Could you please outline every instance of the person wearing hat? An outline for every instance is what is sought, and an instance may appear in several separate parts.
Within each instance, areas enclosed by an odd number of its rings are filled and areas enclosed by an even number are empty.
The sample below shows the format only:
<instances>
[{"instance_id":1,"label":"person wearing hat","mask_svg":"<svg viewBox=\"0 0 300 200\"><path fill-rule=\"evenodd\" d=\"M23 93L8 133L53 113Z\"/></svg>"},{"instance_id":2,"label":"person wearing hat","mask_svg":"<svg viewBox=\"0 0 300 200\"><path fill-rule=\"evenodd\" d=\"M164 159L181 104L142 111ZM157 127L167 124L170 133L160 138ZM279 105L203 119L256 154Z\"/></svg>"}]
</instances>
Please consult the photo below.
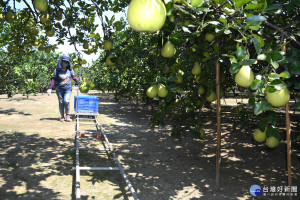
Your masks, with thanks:
<instances>
[{"instance_id":1,"label":"person wearing hat","mask_svg":"<svg viewBox=\"0 0 300 200\"><path fill-rule=\"evenodd\" d=\"M59 105L59 109L61 116L60 121L63 122L66 120L68 122L72 121L69 116L70 112L70 99L72 92L72 85L71 78L76 82L78 82L78 80L72 68L71 67L69 59L67 56L62 56L60 60L59 60L56 68L53 73L53 75L51 78L51 83L49 88L47 91L48 95L50 95L52 91L52 89L55 83L56 89L56 93L58 97ZM64 116L66 113L66 119Z\"/></svg>"}]
</instances>

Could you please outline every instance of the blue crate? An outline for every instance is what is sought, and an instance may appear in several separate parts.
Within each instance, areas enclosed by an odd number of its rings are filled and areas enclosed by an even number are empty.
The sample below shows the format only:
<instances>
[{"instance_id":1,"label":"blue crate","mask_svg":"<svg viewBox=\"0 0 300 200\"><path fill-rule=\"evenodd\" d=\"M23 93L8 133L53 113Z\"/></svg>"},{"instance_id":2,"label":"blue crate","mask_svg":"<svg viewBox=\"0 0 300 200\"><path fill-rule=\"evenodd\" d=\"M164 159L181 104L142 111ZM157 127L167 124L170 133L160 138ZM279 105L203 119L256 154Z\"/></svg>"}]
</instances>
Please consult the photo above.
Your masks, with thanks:
<instances>
[{"instance_id":1,"label":"blue crate","mask_svg":"<svg viewBox=\"0 0 300 200\"><path fill-rule=\"evenodd\" d=\"M74 109L76 113L98 113L98 107L99 99L97 97L91 96L78 96L78 104L77 109L76 106L77 100L77 96L74 96Z\"/></svg>"}]
</instances>

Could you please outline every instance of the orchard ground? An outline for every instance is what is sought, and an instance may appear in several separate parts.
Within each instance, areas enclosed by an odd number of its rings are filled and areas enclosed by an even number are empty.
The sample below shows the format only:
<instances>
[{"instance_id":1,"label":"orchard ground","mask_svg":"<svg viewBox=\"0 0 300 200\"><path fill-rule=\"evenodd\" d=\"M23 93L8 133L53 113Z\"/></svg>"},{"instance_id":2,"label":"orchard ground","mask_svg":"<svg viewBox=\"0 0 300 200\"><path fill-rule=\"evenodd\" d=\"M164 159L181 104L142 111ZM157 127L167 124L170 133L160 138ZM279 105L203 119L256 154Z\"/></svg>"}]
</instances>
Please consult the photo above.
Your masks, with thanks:
<instances>
[{"instance_id":1,"label":"orchard ground","mask_svg":"<svg viewBox=\"0 0 300 200\"><path fill-rule=\"evenodd\" d=\"M124 100L119 104L114 102L112 94L93 91L88 95L99 96L99 114L98 119L106 133L133 186L142 200L193 199L252 199L249 190L252 185L256 184L260 186L287 186L286 157L286 146L283 139L276 149L268 149L264 143L256 143L251 135L258 126L257 122L252 123L243 130L232 131L237 99L226 99L226 105L222 99L222 158L220 174L220 188L215 187L216 120L215 110L204 110L202 115L207 137L203 139L195 139L190 134L180 140L170 137L170 127L158 128L151 129L148 124L151 111ZM1 199L74 199L74 184L75 178L73 169L75 157L73 133L75 129L75 122L59 122L58 102L55 92L51 95L41 94L27 98L17 94L9 100L5 94L0 96L0 187L0 193ZM81 177L81 191L82 199L133 199L120 173L115 171L83 171ZM80 157L81 166L114 166L114 161L105 154L90 152L81 152ZM293 142L292 149L293 185L298 187L298 197L300 182L299 143ZM299 123L299 114L291 111L292 131L293 140L300 132ZM87 136L80 139L80 146L101 147L99 139ZM280 132L284 138L285 132L285 124L284 111L279 120ZM267 196L259 199L289 199L286 197L273 197ZM95 127L88 126L81 130L95 130ZM73 112L73 95L71 100L72 114Z\"/></svg>"}]
</instances>

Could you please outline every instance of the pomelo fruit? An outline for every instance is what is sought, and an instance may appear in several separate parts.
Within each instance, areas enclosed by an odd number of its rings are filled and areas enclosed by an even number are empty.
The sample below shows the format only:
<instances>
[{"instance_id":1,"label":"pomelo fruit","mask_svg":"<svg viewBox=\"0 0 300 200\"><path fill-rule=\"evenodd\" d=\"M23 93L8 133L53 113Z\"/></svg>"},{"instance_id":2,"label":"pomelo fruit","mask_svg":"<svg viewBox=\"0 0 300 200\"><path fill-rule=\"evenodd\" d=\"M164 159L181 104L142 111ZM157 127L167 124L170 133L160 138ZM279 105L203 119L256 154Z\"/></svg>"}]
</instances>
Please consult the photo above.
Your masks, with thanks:
<instances>
[{"instance_id":1,"label":"pomelo fruit","mask_svg":"<svg viewBox=\"0 0 300 200\"><path fill-rule=\"evenodd\" d=\"M104 49L107 50L111 50L113 46L112 42L110 41L112 40L106 40L104 43Z\"/></svg>"},{"instance_id":2,"label":"pomelo fruit","mask_svg":"<svg viewBox=\"0 0 300 200\"><path fill-rule=\"evenodd\" d=\"M268 91L267 90L266 97L267 101L271 104L272 104L273 107L277 107L284 106L289 102L290 96L289 92L287 88L285 88L281 90L278 90L272 93Z\"/></svg>"},{"instance_id":3,"label":"pomelo fruit","mask_svg":"<svg viewBox=\"0 0 300 200\"><path fill-rule=\"evenodd\" d=\"M266 140L266 130L263 132L262 132L258 129L256 130L255 131L253 135L253 138L258 142L262 142Z\"/></svg>"},{"instance_id":4,"label":"pomelo fruit","mask_svg":"<svg viewBox=\"0 0 300 200\"><path fill-rule=\"evenodd\" d=\"M163 46L161 50L161 54L163 57L170 58L174 56L176 52L176 50L173 44L169 41L168 40L164 46Z\"/></svg>"},{"instance_id":5,"label":"pomelo fruit","mask_svg":"<svg viewBox=\"0 0 300 200\"><path fill-rule=\"evenodd\" d=\"M279 145L279 141L276 137L270 136L272 137L268 137L266 140L266 145L270 148L274 148L278 146Z\"/></svg>"},{"instance_id":6,"label":"pomelo fruit","mask_svg":"<svg viewBox=\"0 0 300 200\"><path fill-rule=\"evenodd\" d=\"M127 14L127 19L130 26L133 30L140 32L146 32L153 33L159 30L164 25L166 18L166 11L165 4L160 0L132 0L130 3Z\"/></svg>"},{"instance_id":7,"label":"pomelo fruit","mask_svg":"<svg viewBox=\"0 0 300 200\"><path fill-rule=\"evenodd\" d=\"M11 24L12 23L14 22L15 16L13 12L13 10L12 12L11 10L7 12L5 18L6 16L6 21Z\"/></svg>"},{"instance_id":8,"label":"pomelo fruit","mask_svg":"<svg viewBox=\"0 0 300 200\"><path fill-rule=\"evenodd\" d=\"M158 95L158 86L156 85L152 85L154 86L149 87L146 92L146 93L149 98L153 98L156 97L157 93Z\"/></svg>"},{"instance_id":9,"label":"pomelo fruit","mask_svg":"<svg viewBox=\"0 0 300 200\"><path fill-rule=\"evenodd\" d=\"M158 96L162 97L163 98L167 96L168 92L168 91L165 85L161 84L159 84L158 89Z\"/></svg>"},{"instance_id":10,"label":"pomelo fruit","mask_svg":"<svg viewBox=\"0 0 300 200\"><path fill-rule=\"evenodd\" d=\"M34 0L34 6L37 10L42 11L46 11L48 7L48 1L46 0Z\"/></svg>"},{"instance_id":11,"label":"pomelo fruit","mask_svg":"<svg viewBox=\"0 0 300 200\"><path fill-rule=\"evenodd\" d=\"M109 66L113 66L116 64L114 63L110 60L113 56L111 53L106 59L106 64Z\"/></svg>"},{"instance_id":12,"label":"pomelo fruit","mask_svg":"<svg viewBox=\"0 0 300 200\"><path fill-rule=\"evenodd\" d=\"M199 86L198 90L198 94L202 95L203 94L205 93L205 89L201 86Z\"/></svg>"},{"instance_id":13,"label":"pomelo fruit","mask_svg":"<svg viewBox=\"0 0 300 200\"><path fill-rule=\"evenodd\" d=\"M242 66L242 67L239 71L235 76L235 81L238 85L246 88L250 87L254 80L254 75L250 67L251 66L244 65L246 66Z\"/></svg>"},{"instance_id":14,"label":"pomelo fruit","mask_svg":"<svg viewBox=\"0 0 300 200\"><path fill-rule=\"evenodd\" d=\"M206 98L208 102L212 102L216 100L216 93L215 92L211 90L210 93L209 97L208 95L207 97L208 98Z\"/></svg>"},{"instance_id":15,"label":"pomelo fruit","mask_svg":"<svg viewBox=\"0 0 300 200\"><path fill-rule=\"evenodd\" d=\"M215 37L216 36L210 33L206 33L205 38L208 42L212 42L214 39Z\"/></svg>"},{"instance_id":16,"label":"pomelo fruit","mask_svg":"<svg viewBox=\"0 0 300 200\"><path fill-rule=\"evenodd\" d=\"M201 71L201 68L199 63L197 62L196 61L192 70L192 74L195 75L200 75Z\"/></svg>"}]
</instances>

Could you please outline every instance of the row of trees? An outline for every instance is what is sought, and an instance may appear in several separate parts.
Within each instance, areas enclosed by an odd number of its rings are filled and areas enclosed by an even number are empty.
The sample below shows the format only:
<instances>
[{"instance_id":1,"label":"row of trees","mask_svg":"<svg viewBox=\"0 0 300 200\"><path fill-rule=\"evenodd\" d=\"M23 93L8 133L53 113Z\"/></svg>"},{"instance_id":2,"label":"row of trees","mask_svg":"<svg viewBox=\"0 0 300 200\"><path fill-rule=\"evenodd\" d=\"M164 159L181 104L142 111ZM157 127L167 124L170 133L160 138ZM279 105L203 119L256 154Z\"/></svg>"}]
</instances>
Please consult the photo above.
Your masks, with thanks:
<instances>
[{"instance_id":1,"label":"row of trees","mask_svg":"<svg viewBox=\"0 0 300 200\"><path fill-rule=\"evenodd\" d=\"M111 35L114 45L112 50L102 53L99 59L90 70L90 76L101 90L113 90L117 100L124 97L138 98L142 101L157 108L157 112L152 116L151 125L163 125L166 119L173 121L173 135L180 136L187 130L193 129L196 135L201 136L200 130L203 126L200 117L201 109L216 99L213 98L216 85L216 75L215 66L218 61L221 67L221 91L227 96L233 93L247 93L248 103L253 109L253 117L258 118L260 122L257 127L263 132L268 126L267 137L273 136L279 139L281 134L277 130L277 117L276 110L266 99L265 94L288 88L295 109L300 109L300 82L299 78L300 72L299 45L299 6L297 1L258 0L254 1L217 1L206 1L199 7L193 7L187 3L170 2L166 4L167 17L164 26L156 33L139 33L128 27ZM254 74L254 80L249 88L242 87L236 84L235 77L240 70L245 65L250 67ZM165 85L169 93L163 98L158 96L154 99L147 97L146 92L149 87L158 84ZM161 56L161 50L168 40L176 47L176 54L170 58ZM195 75L191 72L196 62L200 63L201 69L201 75ZM115 57L110 59L116 65L108 66L105 62L107 57L111 54ZM238 112L244 121L250 118L241 113L244 109L245 105L241 105ZM198 91L199 87L204 87L205 93L200 95ZM286 47L286 52L282 51L282 47ZM125 25L127 21L120 21Z\"/></svg>"},{"instance_id":2,"label":"row of trees","mask_svg":"<svg viewBox=\"0 0 300 200\"><path fill-rule=\"evenodd\" d=\"M166 119L174 123L172 134L179 137L191 128L195 134L200 136L203 125L199 116L203 107L208 105L215 100L216 76L215 66L218 62L221 67L221 93L227 95L237 92L242 92L247 94L254 116L260 119L259 128L263 132L267 126L267 135L280 138L280 134L276 130L276 112L271 103L266 100L266 93L273 93L287 88L297 110L300 105L299 93L300 87L299 42L299 0L233 0L193 1L177 0L171 1L149 0L137 1L161 6L160 12L158 16L166 17L165 22L159 31L149 31L153 33L138 32L132 29L124 18L118 21L104 17L104 12L108 10L116 12L124 11L129 2L127 0L105 1L90 0L92 1L34 0L44 6L39 6L23 1L27 7L19 9L8 1L0 1L1 48L1 74L3 78L2 91L8 93L18 89L10 89L16 86L29 93L27 86L43 85L43 81L36 78L44 77L38 73L51 73L57 59L56 54L50 54L38 60L35 56L42 57L46 54L37 52L48 48L47 52L55 50L56 45L66 42L73 45L77 52L71 59L76 57L75 66L80 67L84 58L82 52L89 54L101 51L99 59L85 73L88 79L95 83L97 89L114 91L117 100L125 96L132 98L137 98L159 110L152 116L151 125L163 125ZM155 85L165 86L168 92L165 97L149 98L146 94L148 88ZM236 84L236 77L244 66L248 66L246 71L253 73L253 77L248 78L250 82ZM161 50L166 43L174 45L175 49L162 56ZM113 40L113 48L105 51L100 50L107 39ZM98 24L94 23L98 17L104 33L102 38L99 33L95 32ZM132 20L137 19L139 13L148 12L148 10L138 11L143 7L136 7ZM157 22L147 22L146 20L134 28L141 26L151 27ZM200 65L201 73L194 73L192 69L197 61ZM49 45L49 37L57 37L57 44L53 45ZM85 50L80 53L78 46L82 46ZM286 52L281 50L286 47Z\"/></svg>"}]
</instances>

